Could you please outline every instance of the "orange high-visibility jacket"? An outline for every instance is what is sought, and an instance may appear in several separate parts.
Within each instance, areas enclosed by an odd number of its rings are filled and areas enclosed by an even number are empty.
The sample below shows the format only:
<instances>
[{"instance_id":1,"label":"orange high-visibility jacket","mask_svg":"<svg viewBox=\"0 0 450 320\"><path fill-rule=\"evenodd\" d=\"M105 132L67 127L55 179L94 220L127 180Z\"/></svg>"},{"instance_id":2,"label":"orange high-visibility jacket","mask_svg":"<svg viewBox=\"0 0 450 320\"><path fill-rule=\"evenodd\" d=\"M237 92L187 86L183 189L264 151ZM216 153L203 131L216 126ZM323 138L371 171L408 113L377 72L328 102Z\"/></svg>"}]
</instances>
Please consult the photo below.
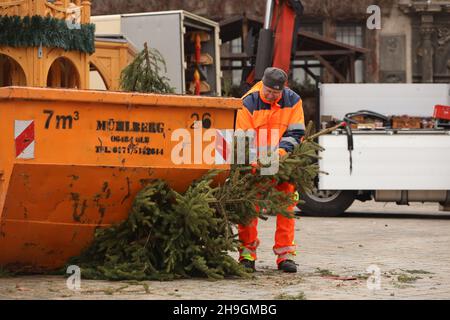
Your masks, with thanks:
<instances>
[{"instance_id":1,"label":"orange high-visibility jacket","mask_svg":"<svg viewBox=\"0 0 450 320\"><path fill-rule=\"evenodd\" d=\"M305 133L304 113L300 96L288 88L284 88L281 97L276 102L271 104L266 101L262 93L262 80L251 88L242 98L244 107L237 112L236 129L248 130L253 128L257 133L262 129L267 129L267 141L272 147L278 144L278 148L283 149L288 152L291 152L295 146L301 143L301 140ZM270 131L278 128L280 141L270 141Z\"/></svg>"}]
</instances>

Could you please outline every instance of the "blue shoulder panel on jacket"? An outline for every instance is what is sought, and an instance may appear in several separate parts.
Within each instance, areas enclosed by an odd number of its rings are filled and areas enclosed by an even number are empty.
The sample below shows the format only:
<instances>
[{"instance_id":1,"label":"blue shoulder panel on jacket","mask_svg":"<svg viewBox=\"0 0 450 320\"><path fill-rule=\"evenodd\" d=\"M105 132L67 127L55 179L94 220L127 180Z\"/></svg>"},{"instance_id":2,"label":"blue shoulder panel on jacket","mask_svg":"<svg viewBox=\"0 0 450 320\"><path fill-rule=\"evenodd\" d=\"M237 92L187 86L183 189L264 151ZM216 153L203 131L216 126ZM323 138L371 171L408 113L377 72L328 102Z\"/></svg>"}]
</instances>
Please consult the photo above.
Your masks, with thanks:
<instances>
[{"instance_id":1,"label":"blue shoulder panel on jacket","mask_svg":"<svg viewBox=\"0 0 450 320\"><path fill-rule=\"evenodd\" d=\"M263 102L259 97L259 92L254 92L246 96L243 100L243 104L252 115L254 111L261 110L270 110L270 105Z\"/></svg>"},{"instance_id":2,"label":"blue shoulder panel on jacket","mask_svg":"<svg viewBox=\"0 0 450 320\"><path fill-rule=\"evenodd\" d=\"M288 88L285 88L283 91L283 96L280 102L281 107L284 108L288 108L292 107L300 101L300 96L292 90Z\"/></svg>"}]
</instances>

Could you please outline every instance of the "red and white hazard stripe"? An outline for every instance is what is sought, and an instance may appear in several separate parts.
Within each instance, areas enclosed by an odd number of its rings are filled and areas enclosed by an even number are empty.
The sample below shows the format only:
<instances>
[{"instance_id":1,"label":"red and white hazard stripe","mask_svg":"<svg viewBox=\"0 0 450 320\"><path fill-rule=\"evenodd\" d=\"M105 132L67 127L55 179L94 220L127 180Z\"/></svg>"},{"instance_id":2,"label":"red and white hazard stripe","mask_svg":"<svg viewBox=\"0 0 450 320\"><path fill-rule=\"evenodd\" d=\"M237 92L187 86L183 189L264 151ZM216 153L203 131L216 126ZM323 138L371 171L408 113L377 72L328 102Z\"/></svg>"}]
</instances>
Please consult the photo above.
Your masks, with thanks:
<instances>
[{"instance_id":1,"label":"red and white hazard stripe","mask_svg":"<svg viewBox=\"0 0 450 320\"><path fill-rule=\"evenodd\" d=\"M16 158L21 159L34 159L35 149L35 128L33 120L15 120L15 140Z\"/></svg>"},{"instance_id":2,"label":"red and white hazard stripe","mask_svg":"<svg viewBox=\"0 0 450 320\"><path fill-rule=\"evenodd\" d=\"M233 130L216 130L215 151L215 164L230 164L231 162L232 151L231 149L233 138Z\"/></svg>"}]
</instances>

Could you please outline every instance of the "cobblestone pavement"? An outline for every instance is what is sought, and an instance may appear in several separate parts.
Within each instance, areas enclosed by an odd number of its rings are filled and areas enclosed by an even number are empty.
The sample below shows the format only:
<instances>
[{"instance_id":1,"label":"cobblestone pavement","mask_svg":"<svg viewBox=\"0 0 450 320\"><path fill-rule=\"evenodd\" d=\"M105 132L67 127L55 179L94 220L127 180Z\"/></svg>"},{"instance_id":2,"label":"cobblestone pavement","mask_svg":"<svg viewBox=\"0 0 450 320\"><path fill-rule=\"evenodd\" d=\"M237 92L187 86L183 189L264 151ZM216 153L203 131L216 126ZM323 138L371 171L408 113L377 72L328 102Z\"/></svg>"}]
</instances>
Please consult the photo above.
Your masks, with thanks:
<instances>
[{"instance_id":1,"label":"cobblestone pavement","mask_svg":"<svg viewBox=\"0 0 450 320\"><path fill-rule=\"evenodd\" d=\"M364 203L356 202L346 216L337 218L324 218L302 217L297 221L296 236L299 245L297 259L299 274L284 274L276 270L275 259L272 250L275 218L260 222L259 229L261 242L257 271L252 279L213 281L192 279L167 282L148 281L139 283L134 282L82 281L80 293L67 290L65 278L57 276L35 276L0 278L0 299L207 299L414 299L450 299L450 213L439 212L435 204L419 204L406 207L374 202ZM366 272L369 267L374 271L373 276ZM381 277L375 277L378 269Z\"/></svg>"}]
</instances>

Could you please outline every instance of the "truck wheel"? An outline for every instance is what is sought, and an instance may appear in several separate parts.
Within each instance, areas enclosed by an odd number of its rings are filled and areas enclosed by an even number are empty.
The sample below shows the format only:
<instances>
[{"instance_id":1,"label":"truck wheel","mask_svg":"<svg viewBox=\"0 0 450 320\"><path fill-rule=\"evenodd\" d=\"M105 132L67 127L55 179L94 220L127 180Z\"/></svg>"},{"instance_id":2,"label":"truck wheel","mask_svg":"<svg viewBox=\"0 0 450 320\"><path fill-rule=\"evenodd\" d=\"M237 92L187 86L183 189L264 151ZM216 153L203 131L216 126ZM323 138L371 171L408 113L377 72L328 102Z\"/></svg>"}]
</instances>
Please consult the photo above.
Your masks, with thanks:
<instances>
[{"instance_id":1,"label":"truck wheel","mask_svg":"<svg viewBox=\"0 0 450 320\"><path fill-rule=\"evenodd\" d=\"M323 217L332 217L342 215L351 205L354 201L356 196L356 191L341 190L325 191L315 189L310 193L300 189L299 191L300 199L305 202L296 206L301 210L301 215Z\"/></svg>"}]
</instances>

